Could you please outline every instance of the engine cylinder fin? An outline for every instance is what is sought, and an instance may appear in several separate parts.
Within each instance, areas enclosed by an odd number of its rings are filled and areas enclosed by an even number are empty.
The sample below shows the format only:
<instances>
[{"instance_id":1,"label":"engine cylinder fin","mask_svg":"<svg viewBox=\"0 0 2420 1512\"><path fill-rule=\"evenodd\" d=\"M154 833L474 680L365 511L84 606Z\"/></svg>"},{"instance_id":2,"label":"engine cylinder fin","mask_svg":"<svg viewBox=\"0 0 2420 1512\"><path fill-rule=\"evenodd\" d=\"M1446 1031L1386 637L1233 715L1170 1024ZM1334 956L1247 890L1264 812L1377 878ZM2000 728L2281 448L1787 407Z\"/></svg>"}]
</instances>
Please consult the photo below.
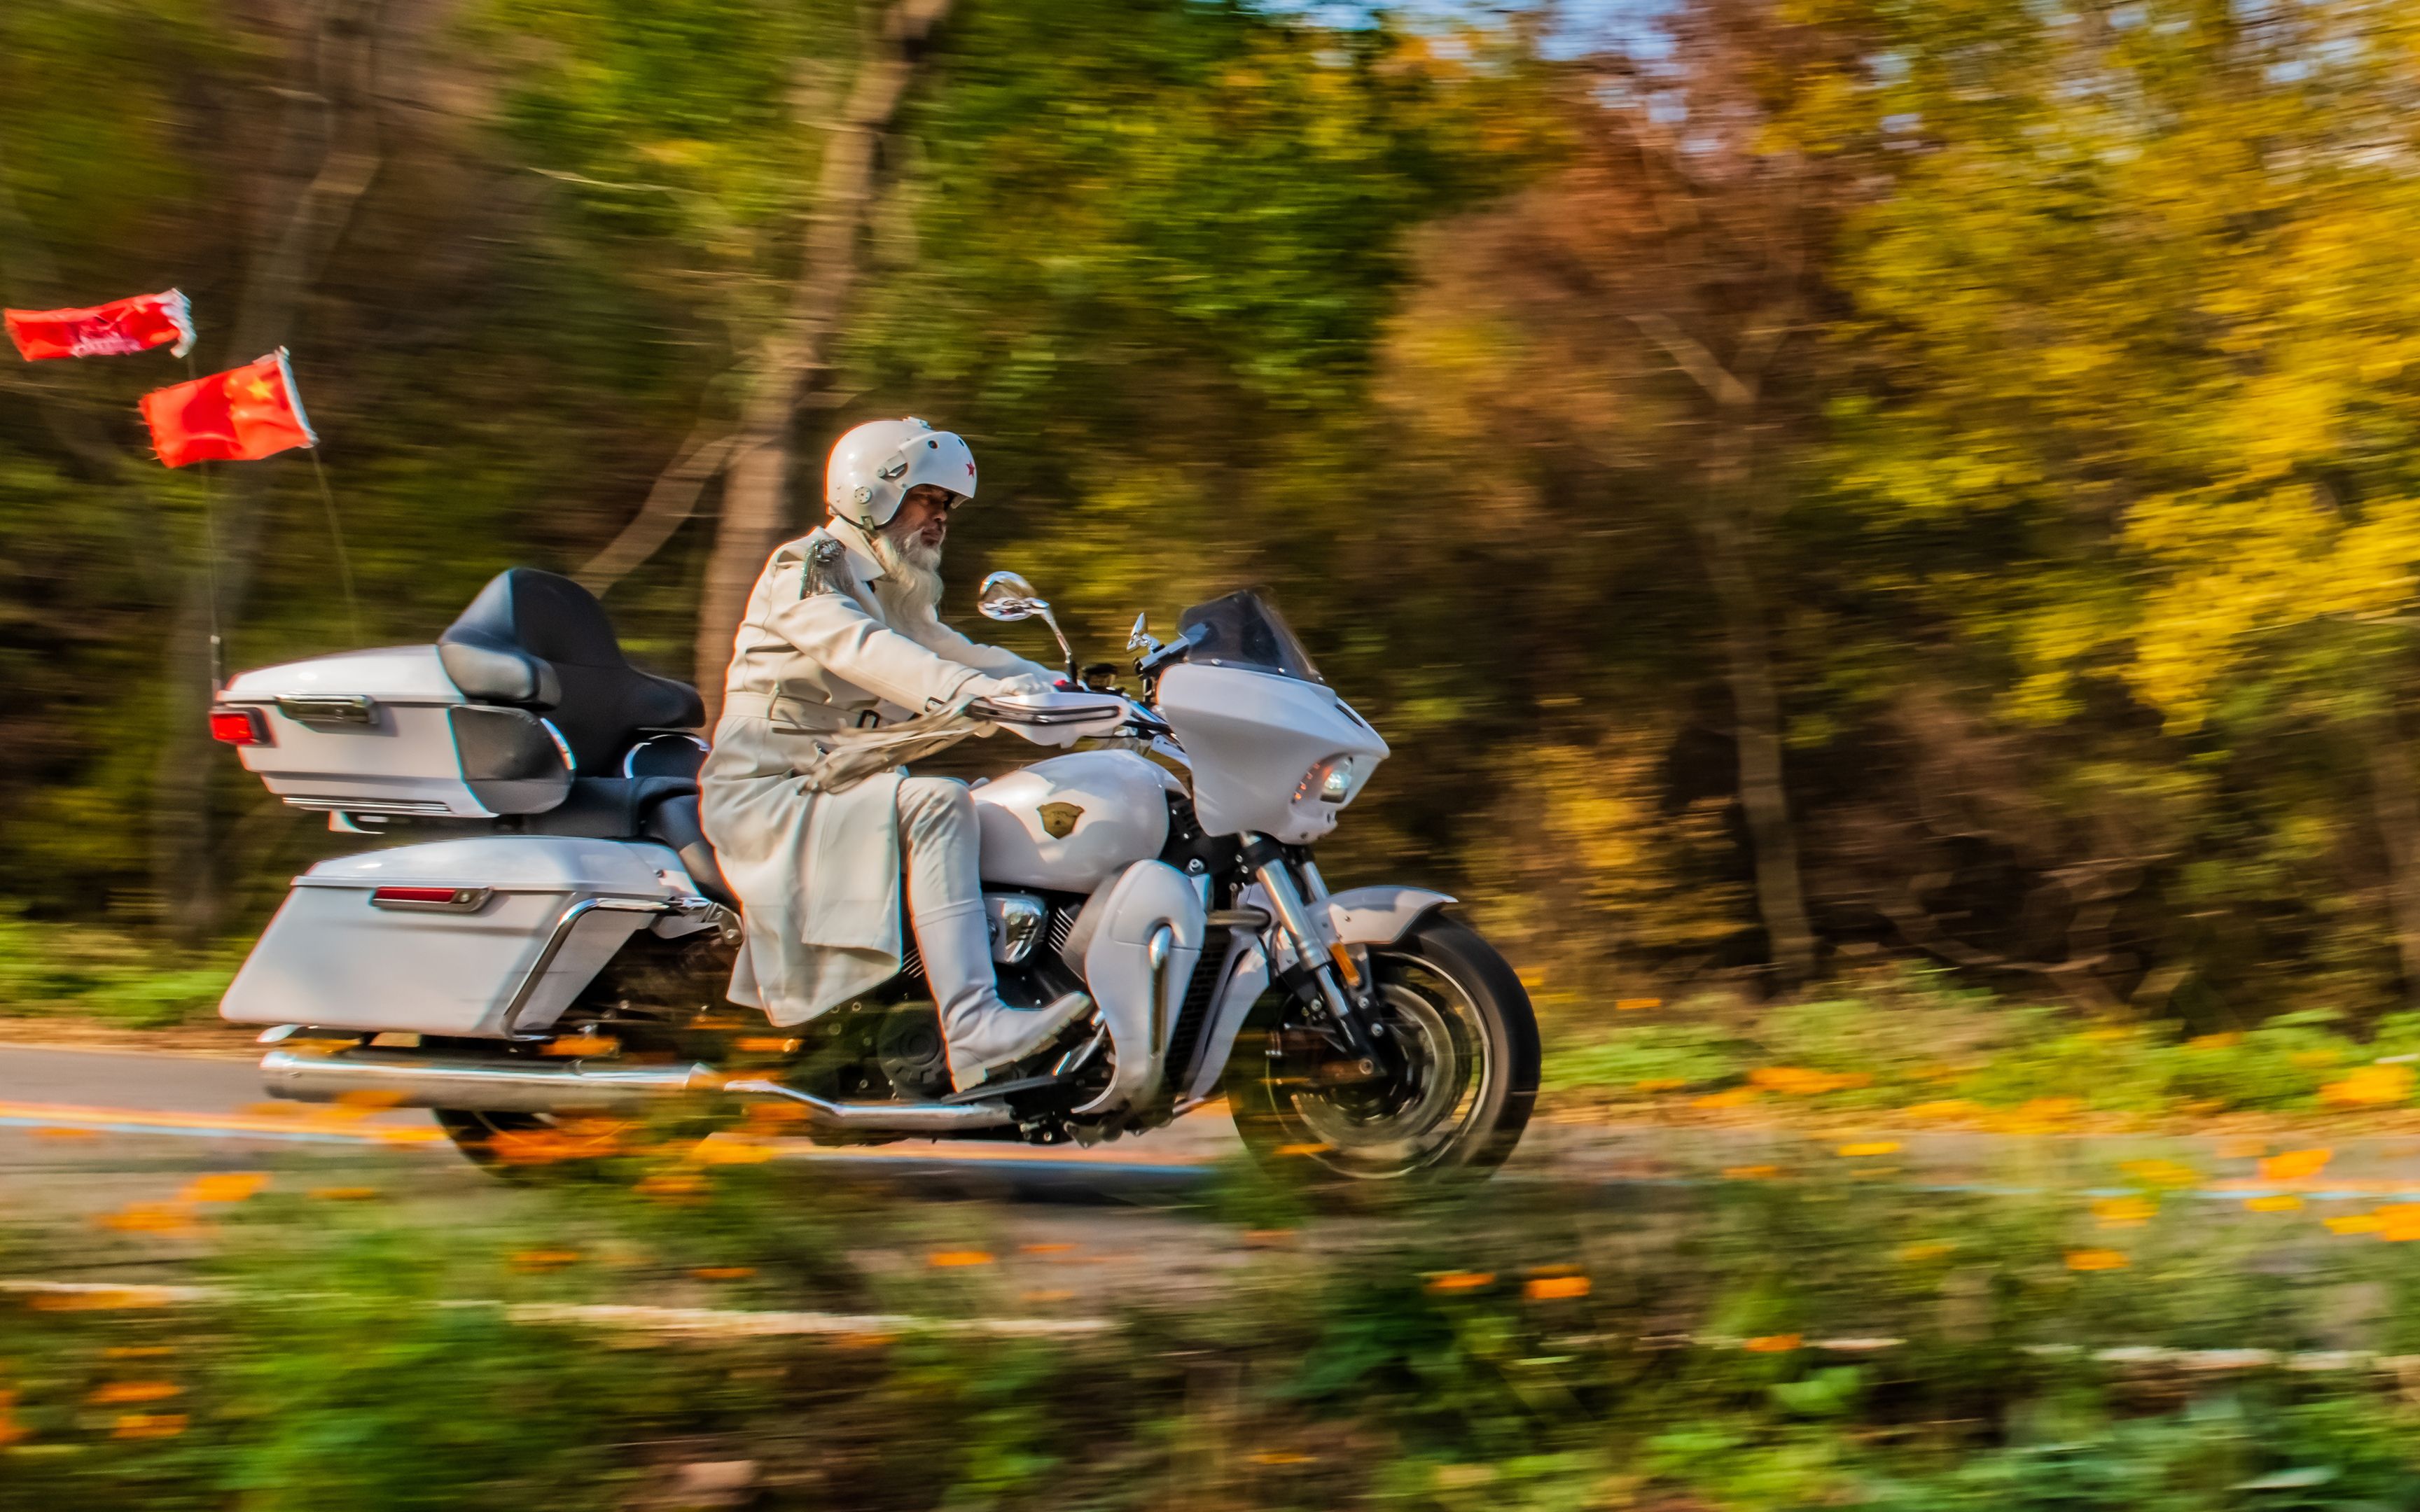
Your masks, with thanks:
<instances>
[{"instance_id":1,"label":"engine cylinder fin","mask_svg":"<svg viewBox=\"0 0 2420 1512\"><path fill-rule=\"evenodd\" d=\"M1075 905L1062 904L1053 909L1047 930L1047 944L1053 956L1063 955L1067 943L1073 933L1080 908Z\"/></svg>"}]
</instances>

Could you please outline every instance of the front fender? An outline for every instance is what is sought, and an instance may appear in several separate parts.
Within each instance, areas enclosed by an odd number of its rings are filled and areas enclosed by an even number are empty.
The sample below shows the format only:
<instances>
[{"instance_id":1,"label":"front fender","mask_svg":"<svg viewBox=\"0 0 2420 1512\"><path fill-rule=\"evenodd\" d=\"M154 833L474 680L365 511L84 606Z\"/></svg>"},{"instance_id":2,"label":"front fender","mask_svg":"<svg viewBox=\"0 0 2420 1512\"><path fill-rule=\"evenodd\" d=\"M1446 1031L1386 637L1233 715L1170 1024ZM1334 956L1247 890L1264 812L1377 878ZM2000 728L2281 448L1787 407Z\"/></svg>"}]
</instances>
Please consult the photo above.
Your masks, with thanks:
<instances>
[{"instance_id":1,"label":"front fender","mask_svg":"<svg viewBox=\"0 0 2420 1512\"><path fill-rule=\"evenodd\" d=\"M1266 941L1243 934L1230 954L1225 976L1204 1029L1202 1047L1187 1094L1188 1103L1202 1100L1215 1091L1235 1041L1255 1002L1270 983L1274 970L1272 958L1279 950L1278 933L1273 927ZM1341 944L1369 947L1393 945L1430 913L1456 901L1452 896L1430 889L1395 886L1370 886L1332 894L1323 903L1328 926ZM1248 892L1244 902L1266 908L1265 897L1256 887Z\"/></svg>"},{"instance_id":2,"label":"front fender","mask_svg":"<svg viewBox=\"0 0 2420 1512\"><path fill-rule=\"evenodd\" d=\"M1351 888L1329 896L1325 902L1329 926L1338 941L1347 945L1392 945L1428 914L1457 900L1450 894L1418 887L1381 885Z\"/></svg>"}]
</instances>

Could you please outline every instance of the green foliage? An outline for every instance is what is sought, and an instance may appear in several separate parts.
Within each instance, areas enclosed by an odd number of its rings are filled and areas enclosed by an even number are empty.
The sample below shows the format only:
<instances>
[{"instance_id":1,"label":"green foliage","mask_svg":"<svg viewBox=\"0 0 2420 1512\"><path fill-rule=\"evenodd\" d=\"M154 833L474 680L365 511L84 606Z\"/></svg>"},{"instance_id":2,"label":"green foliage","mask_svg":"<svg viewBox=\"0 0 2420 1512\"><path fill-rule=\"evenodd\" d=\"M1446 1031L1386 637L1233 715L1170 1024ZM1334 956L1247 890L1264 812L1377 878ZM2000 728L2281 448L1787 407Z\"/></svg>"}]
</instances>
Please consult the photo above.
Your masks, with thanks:
<instances>
[{"instance_id":1,"label":"green foliage","mask_svg":"<svg viewBox=\"0 0 2420 1512\"><path fill-rule=\"evenodd\" d=\"M154 944L83 925L31 921L14 909L0 908L0 1013L31 1015L81 1013L129 1027L158 1026L211 1015L231 979L240 951L225 948L186 961Z\"/></svg>"},{"instance_id":2,"label":"green foliage","mask_svg":"<svg viewBox=\"0 0 2420 1512\"><path fill-rule=\"evenodd\" d=\"M1986 995L1942 986L1938 973L1869 978L1858 995L1790 1004L1726 1024L1711 1003L1679 1020L1575 1029L1545 1057L1548 1086L1563 1097L1646 1103L1746 1088L1776 1108L1919 1108L1947 1119L2024 1107L2120 1114L2203 1114L2240 1109L2310 1112L2410 1105L2420 1080L2398 1067L2420 1042L2420 1014L2387 1014L2367 1040L2349 1032L2332 1010L2282 1012L2247 1032L2193 1036L2175 1024L2081 1026L2058 1010L2007 1005Z\"/></svg>"},{"instance_id":3,"label":"green foliage","mask_svg":"<svg viewBox=\"0 0 2420 1512\"><path fill-rule=\"evenodd\" d=\"M1006 1341L951 1326L1002 1304L990 1291L856 1274L838 1248L898 1244L923 1220L881 1206L839 1207L761 1166L730 1170L674 1204L600 1185L524 1190L514 1202L253 1198L204 1237L206 1295L166 1305L89 1294L70 1306L13 1294L0 1305L0 1507L503 1506L626 1507L699 1498L689 1467L739 1465L759 1506L1141 1506L1172 1479L1243 1504L1573 1508L1692 1498L1715 1506L2168 1507L2212 1512L2403 1506L2420 1488L2409 1411L2386 1378L2339 1359L2324 1368L2159 1363L2162 1349L2327 1350L2411 1328L2412 1246L2324 1235L2306 1216L2236 1216L2182 1199L2118 1237L2097 1230L2080 1199L1928 1192L1860 1174L1811 1148L1780 1152L1793 1176L1662 1188L1645 1207L1547 1184L1395 1205L1388 1220L1269 1269L1235 1269L1217 1295L1156 1294L1099 1334ZM878 1308L934 1319L902 1334L655 1336L523 1306L599 1302L860 1314ZM19 1229L8 1235L12 1268L53 1271L69 1256L108 1265L86 1239ZM698 1260L775 1262L749 1289L699 1291ZM761 1242L779 1236L819 1270L784 1272ZM2116 1268L2076 1269L2078 1245L2122 1245Z\"/></svg>"}]
</instances>

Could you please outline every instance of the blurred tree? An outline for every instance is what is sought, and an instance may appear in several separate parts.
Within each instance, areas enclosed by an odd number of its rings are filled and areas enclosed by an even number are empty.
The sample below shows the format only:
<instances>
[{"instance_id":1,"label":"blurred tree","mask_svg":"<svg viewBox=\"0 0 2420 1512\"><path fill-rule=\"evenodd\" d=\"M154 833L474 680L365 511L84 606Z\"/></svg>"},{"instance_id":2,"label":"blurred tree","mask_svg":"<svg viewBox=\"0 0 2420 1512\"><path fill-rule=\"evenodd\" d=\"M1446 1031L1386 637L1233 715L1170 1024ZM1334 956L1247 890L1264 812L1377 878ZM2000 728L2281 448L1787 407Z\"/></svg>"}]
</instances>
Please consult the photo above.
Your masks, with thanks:
<instances>
[{"instance_id":1,"label":"blurred tree","mask_svg":"<svg viewBox=\"0 0 2420 1512\"><path fill-rule=\"evenodd\" d=\"M2077 857L2080 875L2129 873L2225 854L2232 827L2267 859L2232 882L2187 868L2180 886L2201 904L2273 913L2311 886L2338 900L2375 856L2406 993L2420 995L2420 817L2398 710L2412 691L2408 610L2420 548L2420 393L2407 372L2420 349L2420 301L2400 253L2420 227L2420 190L2407 170L2419 29L2409 8L2351 2L2311 7L2226 6L2171 0L2040 12L1985 4L1907 7L1792 0L1791 14L1858 37L1859 51L1805 89L1792 136L1887 183L1853 221L1840 277L1859 314L1843 331L1869 381L1841 397L1843 482L1877 520L1950 521L2008 555L1935 563L1932 609L2008 658L1999 713L2020 724L2107 730L2110 694L2157 713L2169 739L2150 758L2197 774L2164 800L2195 806L2183 851ZM2122 761L2079 779L2149 793ZM2292 764L2326 763L2339 782L2306 788ZM2341 801L2367 785L2368 825ZM2362 928L2358 912L2322 929Z\"/></svg>"},{"instance_id":2,"label":"blurred tree","mask_svg":"<svg viewBox=\"0 0 2420 1512\"><path fill-rule=\"evenodd\" d=\"M1783 983L1805 980L1816 964L1784 771L1783 685L1772 646L1772 529L1816 405L1803 348L1823 310L1822 276L1838 193L1818 163L1767 147L1762 134L1776 102L1762 88L1792 71L1782 54L1823 39L1765 25L1761 8L1708 4L1678 18L1673 53L1647 64L1611 54L1566 69L1559 102L1570 137L1565 162L1534 187L1432 239L1427 282L1399 327L1399 385L1430 432L1463 436L1466 476L1487 488L1510 471L1544 467L1619 510L1640 510L1685 535L1712 597L1714 643L1730 697L1735 782L1772 972ZM1539 546L1558 550L1560 533L1547 523ZM1630 478L1609 500L1607 480Z\"/></svg>"}]
</instances>

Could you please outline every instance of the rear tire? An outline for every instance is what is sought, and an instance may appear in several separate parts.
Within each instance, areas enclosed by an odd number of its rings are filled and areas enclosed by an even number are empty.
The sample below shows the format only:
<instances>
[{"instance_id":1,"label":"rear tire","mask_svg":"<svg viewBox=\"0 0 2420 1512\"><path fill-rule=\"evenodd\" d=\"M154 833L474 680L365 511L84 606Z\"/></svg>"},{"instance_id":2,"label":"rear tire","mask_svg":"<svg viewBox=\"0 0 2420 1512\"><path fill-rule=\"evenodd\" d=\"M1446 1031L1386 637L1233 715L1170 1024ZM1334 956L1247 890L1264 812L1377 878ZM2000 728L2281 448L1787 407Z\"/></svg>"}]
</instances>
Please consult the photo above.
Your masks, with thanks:
<instances>
[{"instance_id":1,"label":"rear tire","mask_svg":"<svg viewBox=\"0 0 2420 1512\"><path fill-rule=\"evenodd\" d=\"M612 1118L566 1118L538 1113L433 1109L434 1119L466 1159L501 1180L527 1182L554 1180L637 1180L644 1167L642 1155L662 1156L701 1142L724 1120L703 1117L675 1119L670 1122Z\"/></svg>"},{"instance_id":2,"label":"rear tire","mask_svg":"<svg viewBox=\"0 0 2420 1512\"><path fill-rule=\"evenodd\" d=\"M1433 914L1392 945L1369 950L1378 1006L1407 1061L1404 1073L1382 1084L1322 1084L1317 1072L1333 1053L1313 1049L1314 1036L1287 1027L1283 1018L1248 1029L1238 1040L1222 1082L1240 1133L1254 1160L1278 1176L1361 1180L1482 1176L1510 1158L1530 1116L1542 1076L1540 1041L1532 1006L1512 966L1473 930Z\"/></svg>"}]
</instances>

